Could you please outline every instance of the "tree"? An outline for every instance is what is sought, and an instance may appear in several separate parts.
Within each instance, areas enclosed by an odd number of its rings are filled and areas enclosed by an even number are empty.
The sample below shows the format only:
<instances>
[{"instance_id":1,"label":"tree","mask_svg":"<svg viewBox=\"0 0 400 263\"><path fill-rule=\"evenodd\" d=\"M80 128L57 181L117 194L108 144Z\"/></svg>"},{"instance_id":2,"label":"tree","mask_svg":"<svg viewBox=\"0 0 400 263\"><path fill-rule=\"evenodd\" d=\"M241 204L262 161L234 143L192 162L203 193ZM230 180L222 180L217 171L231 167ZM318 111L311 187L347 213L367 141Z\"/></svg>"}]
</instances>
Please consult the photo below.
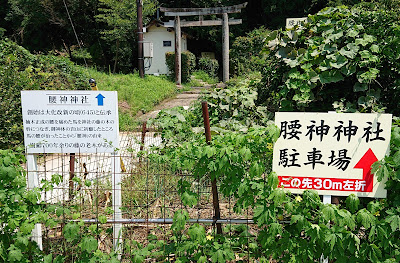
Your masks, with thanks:
<instances>
[{"instance_id":1,"label":"tree","mask_svg":"<svg viewBox=\"0 0 400 263\"><path fill-rule=\"evenodd\" d=\"M114 73L116 70L118 64L121 69L129 69L131 65L133 56L133 51L136 50L137 13L136 2L129 0L100 0L99 14L95 17L99 22L103 22L106 26L101 32L103 39L109 44L114 55ZM154 14L157 4L156 0L145 0L143 3L143 22L144 24L150 21L150 16Z\"/></svg>"},{"instance_id":2,"label":"tree","mask_svg":"<svg viewBox=\"0 0 400 263\"><path fill-rule=\"evenodd\" d=\"M88 46L95 41L97 32L94 17L96 10L97 0L16 0L8 0L9 11L5 18L12 23L12 31L13 39L32 51L43 51L51 49L56 49L65 48L71 57L71 46L78 44L68 15L69 14L78 36L83 45Z\"/></svg>"}]
</instances>

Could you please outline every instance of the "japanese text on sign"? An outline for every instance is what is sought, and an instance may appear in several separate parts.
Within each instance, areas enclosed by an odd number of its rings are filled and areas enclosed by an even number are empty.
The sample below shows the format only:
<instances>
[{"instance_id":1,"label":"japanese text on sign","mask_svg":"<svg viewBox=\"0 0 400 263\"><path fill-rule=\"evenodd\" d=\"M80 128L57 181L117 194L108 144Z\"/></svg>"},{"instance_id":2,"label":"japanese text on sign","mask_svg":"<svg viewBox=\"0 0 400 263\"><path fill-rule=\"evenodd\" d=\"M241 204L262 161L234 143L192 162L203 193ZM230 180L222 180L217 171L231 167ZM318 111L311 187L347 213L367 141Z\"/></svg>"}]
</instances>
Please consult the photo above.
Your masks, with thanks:
<instances>
[{"instance_id":1,"label":"japanese text on sign","mask_svg":"<svg viewBox=\"0 0 400 263\"><path fill-rule=\"evenodd\" d=\"M287 18L286 21L286 28L288 29L292 28L296 26L302 27L303 24L307 22L308 22L308 18L306 17L302 17L300 18Z\"/></svg>"},{"instance_id":2,"label":"japanese text on sign","mask_svg":"<svg viewBox=\"0 0 400 263\"><path fill-rule=\"evenodd\" d=\"M370 173L370 167L373 162L383 158L389 147L391 124L391 114L354 114L318 113L276 113L276 124L281 130L281 135L274 148L274 155L273 168L280 180L279 186L292 190L299 193L307 189L313 189L319 191L323 194L348 195L353 192L361 196L385 197L386 193L382 184L376 181Z\"/></svg>"},{"instance_id":3,"label":"japanese text on sign","mask_svg":"<svg viewBox=\"0 0 400 263\"><path fill-rule=\"evenodd\" d=\"M40 153L45 152L49 153L70 152L113 152L118 146L118 121L117 98L116 92L101 91L22 91L21 94L23 114L25 145L29 153Z\"/></svg>"}]
</instances>

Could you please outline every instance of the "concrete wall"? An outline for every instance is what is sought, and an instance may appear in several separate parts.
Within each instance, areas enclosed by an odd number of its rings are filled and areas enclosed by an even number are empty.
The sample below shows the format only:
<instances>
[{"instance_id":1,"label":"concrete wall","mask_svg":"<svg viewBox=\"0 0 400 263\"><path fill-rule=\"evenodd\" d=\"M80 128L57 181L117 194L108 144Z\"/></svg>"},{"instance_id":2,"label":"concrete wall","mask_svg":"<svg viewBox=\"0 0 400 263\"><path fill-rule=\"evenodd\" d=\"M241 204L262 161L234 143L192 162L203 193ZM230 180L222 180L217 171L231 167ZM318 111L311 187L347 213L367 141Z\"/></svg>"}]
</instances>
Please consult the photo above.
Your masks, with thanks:
<instances>
[{"instance_id":1,"label":"concrete wall","mask_svg":"<svg viewBox=\"0 0 400 263\"><path fill-rule=\"evenodd\" d=\"M145 58L145 67L149 65L149 61L151 63L151 67L149 69L145 70L145 74L168 74L168 69L166 64L165 53L168 52L175 52L175 33L172 29L170 33L165 27L153 25L147 28L147 32L144 33L144 42L153 42L153 58L151 59ZM187 50L187 43L186 36L183 34L181 42L182 51ZM164 46L164 41L171 41L171 46Z\"/></svg>"}]
</instances>

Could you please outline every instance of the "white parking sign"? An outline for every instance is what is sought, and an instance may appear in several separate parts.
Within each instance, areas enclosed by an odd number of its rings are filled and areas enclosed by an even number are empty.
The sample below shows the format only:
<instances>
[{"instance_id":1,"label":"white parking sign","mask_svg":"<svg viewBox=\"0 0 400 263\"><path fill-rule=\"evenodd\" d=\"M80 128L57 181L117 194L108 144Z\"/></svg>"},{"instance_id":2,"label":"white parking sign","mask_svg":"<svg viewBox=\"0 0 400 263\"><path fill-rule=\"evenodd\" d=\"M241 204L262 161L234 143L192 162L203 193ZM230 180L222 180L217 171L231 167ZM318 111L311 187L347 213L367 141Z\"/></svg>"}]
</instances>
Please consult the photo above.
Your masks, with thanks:
<instances>
[{"instance_id":1,"label":"white parking sign","mask_svg":"<svg viewBox=\"0 0 400 263\"><path fill-rule=\"evenodd\" d=\"M278 175L280 181L279 186L296 193L301 193L305 190L310 189L316 190L323 195L336 195L347 196L352 193L365 197L386 197L386 191L384 187L384 182L378 182L371 172L371 165L376 161L382 159L388 153L390 140L392 114L333 113L287 113L280 112L275 115L275 123L281 130L281 134L274 147L273 160L273 169Z\"/></svg>"}]
</instances>

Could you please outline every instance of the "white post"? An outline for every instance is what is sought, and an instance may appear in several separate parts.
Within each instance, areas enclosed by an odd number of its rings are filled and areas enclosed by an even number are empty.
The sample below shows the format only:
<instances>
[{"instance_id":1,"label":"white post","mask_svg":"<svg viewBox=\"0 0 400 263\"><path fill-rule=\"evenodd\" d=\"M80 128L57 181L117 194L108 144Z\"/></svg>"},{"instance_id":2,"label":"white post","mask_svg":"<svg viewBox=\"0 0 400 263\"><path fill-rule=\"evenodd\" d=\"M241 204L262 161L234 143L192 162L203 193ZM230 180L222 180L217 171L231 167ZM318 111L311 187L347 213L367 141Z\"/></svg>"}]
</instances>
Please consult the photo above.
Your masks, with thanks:
<instances>
[{"instance_id":1,"label":"white post","mask_svg":"<svg viewBox=\"0 0 400 263\"><path fill-rule=\"evenodd\" d=\"M229 82L229 26L228 15L229 14L225 13L223 15L223 30L222 28L223 34L223 42L222 52L223 58L223 81L225 84L228 80Z\"/></svg>"},{"instance_id":2,"label":"white post","mask_svg":"<svg viewBox=\"0 0 400 263\"><path fill-rule=\"evenodd\" d=\"M332 196L330 195L323 195L323 203L326 204L331 204L332 200Z\"/></svg>"},{"instance_id":3,"label":"white post","mask_svg":"<svg viewBox=\"0 0 400 263\"><path fill-rule=\"evenodd\" d=\"M331 204L332 202L332 196L330 195L323 195L323 203L326 204ZM320 259L320 263L328 263L329 261L328 257L325 258L323 254Z\"/></svg>"},{"instance_id":4,"label":"white post","mask_svg":"<svg viewBox=\"0 0 400 263\"><path fill-rule=\"evenodd\" d=\"M122 213L120 208L122 204L121 193L121 172L120 163L118 160L117 152L112 154L112 159L111 163L112 169L112 200L114 213L113 214L113 219L118 220L122 219ZM114 250L119 253L123 252L122 251L122 223L115 223L113 229L113 240Z\"/></svg>"},{"instance_id":5,"label":"white post","mask_svg":"<svg viewBox=\"0 0 400 263\"><path fill-rule=\"evenodd\" d=\"M32 191L35 187L39 187L39 180L37 172L37 160L36 155L32 154L27 154L27 165L28 175L27 173L28 178L28 182L27 189ZM41 251L42 249L43 251L42 236L42 228L41 224L35 224L35 226L33 230L32 231L32 240L36 242Z\"/></svg>"}]
</instances>

